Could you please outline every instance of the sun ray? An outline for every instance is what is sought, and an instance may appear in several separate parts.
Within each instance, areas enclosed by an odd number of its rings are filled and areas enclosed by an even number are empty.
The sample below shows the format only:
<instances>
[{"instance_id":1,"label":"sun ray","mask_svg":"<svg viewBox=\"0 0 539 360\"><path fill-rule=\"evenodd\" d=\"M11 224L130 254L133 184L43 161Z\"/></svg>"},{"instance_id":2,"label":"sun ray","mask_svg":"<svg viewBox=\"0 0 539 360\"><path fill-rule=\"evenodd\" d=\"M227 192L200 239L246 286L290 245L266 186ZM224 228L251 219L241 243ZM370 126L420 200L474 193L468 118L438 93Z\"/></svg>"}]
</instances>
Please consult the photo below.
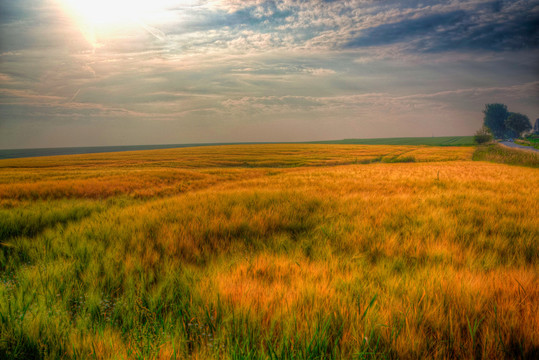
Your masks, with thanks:
<instances>
[{"instance_id":1,"label":"sun ray","mask_svg":"<svg viewBox=\"0 0 539 360\"><path fill-rule=\"evenodd\" d=\"M171 17L176 16L176 11L182 7L193 5L198 1L194 0L180 1L182 2L167 0L154 0L150 1L142 0L94 0L90 1L82 0L57 0L61 7L77 24L81 32L89 43L95 48L100 46L100 37L105 36L111 36L115 30L120 29L126 30L130 27L141 27L147 31L153 36L158 39L163 40L165 37L164 33L158 29L158 25L165 22Z\"/></svg>"}]
</instances>

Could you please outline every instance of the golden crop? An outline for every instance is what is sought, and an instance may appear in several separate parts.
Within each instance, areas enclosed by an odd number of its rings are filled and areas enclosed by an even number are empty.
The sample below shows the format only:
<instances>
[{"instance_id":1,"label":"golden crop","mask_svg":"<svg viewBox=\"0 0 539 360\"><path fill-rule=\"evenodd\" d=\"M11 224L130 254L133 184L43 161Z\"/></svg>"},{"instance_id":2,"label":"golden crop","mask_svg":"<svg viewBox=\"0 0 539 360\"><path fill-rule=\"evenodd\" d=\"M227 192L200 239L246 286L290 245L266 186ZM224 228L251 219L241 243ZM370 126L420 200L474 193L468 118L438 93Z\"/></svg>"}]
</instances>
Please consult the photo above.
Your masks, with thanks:
<instances>
[{"instance_id":1,"label":"golden crop","mask_svg":"<svg viewBox=\"0 0 539 360\"><path fill-rule=\"evenodd\" d=\"M0 314L0 354L38 354L46 358L245 358L483 358L532 357L539 351L539 222L539 178L537 169L471 161L473 148L408 146L278 145L243 145L12 160L0 160Z\"/></svg>"}]
</instances>

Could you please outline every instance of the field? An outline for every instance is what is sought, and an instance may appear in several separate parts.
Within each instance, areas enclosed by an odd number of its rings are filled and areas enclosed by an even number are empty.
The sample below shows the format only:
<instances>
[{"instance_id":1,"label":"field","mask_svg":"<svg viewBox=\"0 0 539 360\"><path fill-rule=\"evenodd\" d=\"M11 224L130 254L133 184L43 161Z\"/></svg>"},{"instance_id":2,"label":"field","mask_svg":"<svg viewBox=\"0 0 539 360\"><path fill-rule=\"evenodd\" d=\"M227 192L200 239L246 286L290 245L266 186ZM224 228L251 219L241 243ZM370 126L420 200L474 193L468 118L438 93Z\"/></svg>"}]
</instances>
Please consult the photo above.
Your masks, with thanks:
<instances>
[{"instance_id":1,"label":"field","mask_svg":"<svg viewBox=\"0 0 539 360\"><path fill-rule=\"evenodd\" d=\"M459 147L360 145L271 144L223 146L4 160L0 160L0 359L50 359L226 359L509 358L537 358L539 354L539 169L471 160L475 147Z\"/></svg>"},{"instance_id":2,"label":"field","mask_svg":"<svg viewBox=\"0 0 539 360\"><path fill-rule=\"evenodd\" d=\"M414 137L392 138L357 139L349 139L317 142L315 143L332 144L347 144L370 145L420 145L443 146L471 146L475 144L473 136L455 136L453 137Z\"/></svg>"}]
</instances>

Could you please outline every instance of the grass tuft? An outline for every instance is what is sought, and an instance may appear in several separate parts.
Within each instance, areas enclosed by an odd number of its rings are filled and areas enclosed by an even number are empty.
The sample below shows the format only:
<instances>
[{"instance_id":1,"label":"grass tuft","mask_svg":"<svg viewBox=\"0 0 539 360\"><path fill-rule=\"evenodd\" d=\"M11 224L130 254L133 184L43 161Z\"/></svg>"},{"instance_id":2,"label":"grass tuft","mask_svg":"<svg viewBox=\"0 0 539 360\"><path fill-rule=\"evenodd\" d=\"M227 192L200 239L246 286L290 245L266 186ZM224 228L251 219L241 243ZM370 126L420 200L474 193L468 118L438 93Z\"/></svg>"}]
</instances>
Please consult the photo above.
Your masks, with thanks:
<instances>
[{"instance_id":1,"label":"grass tuft","mask_svg":"<svg viewBox=\"0 0 539 360\"><path fill-rule=\"evenodd\" d=\"M473 155L473 159L479 161L487 161L505 164L523 166L536 168L539 167L539 153L525 150L513 149L497 144L488 144L490 145L478 146Z\"/></svg>"}]
</instances>

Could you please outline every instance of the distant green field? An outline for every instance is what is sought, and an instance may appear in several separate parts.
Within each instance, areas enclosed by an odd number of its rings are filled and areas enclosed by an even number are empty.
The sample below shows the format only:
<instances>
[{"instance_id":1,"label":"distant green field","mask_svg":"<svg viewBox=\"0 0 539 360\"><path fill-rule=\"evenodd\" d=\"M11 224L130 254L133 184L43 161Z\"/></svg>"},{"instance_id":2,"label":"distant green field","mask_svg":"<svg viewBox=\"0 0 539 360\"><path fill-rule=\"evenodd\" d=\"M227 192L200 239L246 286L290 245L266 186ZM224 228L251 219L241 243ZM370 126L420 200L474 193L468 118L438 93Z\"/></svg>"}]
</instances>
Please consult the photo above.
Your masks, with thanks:
<instances>
[{"instance_id":1,"label":"distant green field","mask_svg":"<svg viewBox=\"0 0 539 360\"><path fill-rule=\"evenodd\" d=\"M374 145L420 145L443 146L470 146L474 145L473 136L455 136L453 137L414 137L392 138L359 139L349 139L313 142L311 143L330 144L351 144Z\"/></svg>"}]
</instances>

